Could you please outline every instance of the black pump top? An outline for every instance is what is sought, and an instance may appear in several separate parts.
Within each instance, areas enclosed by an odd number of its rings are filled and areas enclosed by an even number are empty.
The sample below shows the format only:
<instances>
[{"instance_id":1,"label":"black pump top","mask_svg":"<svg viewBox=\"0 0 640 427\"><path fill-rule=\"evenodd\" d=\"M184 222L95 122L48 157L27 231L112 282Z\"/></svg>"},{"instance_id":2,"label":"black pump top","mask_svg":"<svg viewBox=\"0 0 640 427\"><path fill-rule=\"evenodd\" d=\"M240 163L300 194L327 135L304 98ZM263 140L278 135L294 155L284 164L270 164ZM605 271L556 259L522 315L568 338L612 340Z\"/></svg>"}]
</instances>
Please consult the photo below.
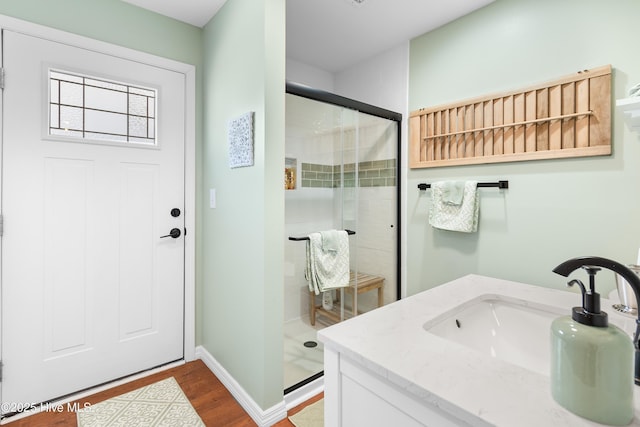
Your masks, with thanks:
<instances>
[{"instance_id":1,"label":"black pump top","mask_svg":"<svg viewBox=\"0 0 640 427\"><path fill-rule=\"evenodd\" d=\"M578 283L582 293L582 307L573 307L572 312L572 319L582 324L589 326L604 327L608 326L608 316L606 312L600 310L600 295L595 290L595 275L601 268L590 266L581 267L586 270L589 276L590 285L590 289L587 291L583 283L579 280L573 280L568 283L568 287Z\"/></svg>"}]
</instances>

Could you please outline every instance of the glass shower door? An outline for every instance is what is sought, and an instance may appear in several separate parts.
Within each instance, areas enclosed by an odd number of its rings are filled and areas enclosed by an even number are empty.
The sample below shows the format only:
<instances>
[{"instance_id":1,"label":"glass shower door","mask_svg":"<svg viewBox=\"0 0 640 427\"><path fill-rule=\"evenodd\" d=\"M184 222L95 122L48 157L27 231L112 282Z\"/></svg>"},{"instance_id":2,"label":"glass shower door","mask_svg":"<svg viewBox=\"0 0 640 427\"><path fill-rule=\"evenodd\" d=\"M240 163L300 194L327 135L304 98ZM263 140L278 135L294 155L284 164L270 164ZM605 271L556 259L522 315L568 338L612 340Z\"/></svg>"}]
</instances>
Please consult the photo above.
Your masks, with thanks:
<instances>
[{"instance_id":1,"label":"glass shower door","mask_svg":"<svg viewBox=\"0 0 640 427\"><path fill-rule=\"evenodd\" d=\"M285 393L322 375L323 367L323 353L321 344L316 339L317 330L397 299L397 182L398 122L330 103L319 101L288 93L286 97L286 127L284 189L285 193L285 326L284 373ZM332 229L350 230L356 233L349 236L349 258L350 282L348 287L334 291L323 306L322 296L310 292L304 273L306 262L306 243L303 239L311 233Z\"/></svg>"},{"instance_id":2,"label":"glass shower door","mask_svg":"<svg viewBox=\"0 0 640 427\"><path fill-rule=\"evenodd\" d=\"M346 290L348 300L346 304L347 316L358 315L398 299L397 284L398 253L397 248L397 217L398 195L397 186L398 122L357 111L345 109L343 115L341 162L343 173L341 189L342 195L342 219L344 227L357 231L350 242L350 250L352 277L352 283Z\"/></svg>"},{"instance_id":3,"label":"glass shower door","mask_svg":"<svg viewBox=\"0 0 640 427\"><path fill-rule=\"evenodd\" d=\"M284 378L285 392L300 383L320 376L323 370L323 353L322 344L316 340L316 331L341 319L343 298L340 302L333 291L330 308L325 301L323 309L322 296L310 291L305 275L306 262L306 239L310 233L344 228L341 216L340 191L339 181L341 172L340 164L336 162L336 148L341 145L342 107L290 94L286 94L285 173L284 181L285 204L284 351Z\"/></svg>"}]
</instances>

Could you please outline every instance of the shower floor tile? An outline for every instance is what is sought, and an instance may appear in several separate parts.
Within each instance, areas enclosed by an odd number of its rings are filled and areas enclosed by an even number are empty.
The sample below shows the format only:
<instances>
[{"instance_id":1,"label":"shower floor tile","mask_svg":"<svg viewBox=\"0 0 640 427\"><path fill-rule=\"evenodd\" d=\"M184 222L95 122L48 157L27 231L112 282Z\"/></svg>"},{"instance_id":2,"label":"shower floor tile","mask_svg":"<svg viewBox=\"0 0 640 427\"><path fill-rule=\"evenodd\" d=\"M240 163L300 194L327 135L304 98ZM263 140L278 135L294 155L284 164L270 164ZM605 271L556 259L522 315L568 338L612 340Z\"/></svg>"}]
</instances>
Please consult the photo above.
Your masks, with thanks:
<instances>
[{"instance_id":1,"label":"shower floor tile","mask_svg":"<svg viewBox=\"0 0 640 427\"><path fill-rule=\"evenodd\" d=\"M300 318L285 322L284 327L284 389L290 387L316 374L324 369L323 362L323 346L317 339L316 332L326 326L317 321L315 326L311 326L308 318ZM316 342L317 347L306 347L304 344L309 341Z\"/></svg>"}]
</instances>

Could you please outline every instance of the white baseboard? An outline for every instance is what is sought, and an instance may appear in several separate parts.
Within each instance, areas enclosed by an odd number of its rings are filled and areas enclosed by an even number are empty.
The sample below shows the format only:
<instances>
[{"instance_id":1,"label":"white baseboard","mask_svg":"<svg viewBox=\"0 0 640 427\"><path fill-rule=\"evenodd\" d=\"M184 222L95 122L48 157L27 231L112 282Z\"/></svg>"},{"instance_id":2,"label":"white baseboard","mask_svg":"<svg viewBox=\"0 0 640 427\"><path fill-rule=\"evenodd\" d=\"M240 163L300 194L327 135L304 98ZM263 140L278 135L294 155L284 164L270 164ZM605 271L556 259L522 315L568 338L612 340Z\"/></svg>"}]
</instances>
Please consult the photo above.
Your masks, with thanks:
<instances>
[{"instance_id":1,"label":"white baseboard","mask_svg":"<svg viewBox=\"0 0 640 427\"><path fill-rule=\"evenodd\" d=\"M224 368L203 346L197 346L195 354L197 358L202 360L208 368L212 371L259 427L268 427L287 417L287 410L284 399L279 403L266 410L262 409L241 386Z\"/></svg>"}]
</instances>

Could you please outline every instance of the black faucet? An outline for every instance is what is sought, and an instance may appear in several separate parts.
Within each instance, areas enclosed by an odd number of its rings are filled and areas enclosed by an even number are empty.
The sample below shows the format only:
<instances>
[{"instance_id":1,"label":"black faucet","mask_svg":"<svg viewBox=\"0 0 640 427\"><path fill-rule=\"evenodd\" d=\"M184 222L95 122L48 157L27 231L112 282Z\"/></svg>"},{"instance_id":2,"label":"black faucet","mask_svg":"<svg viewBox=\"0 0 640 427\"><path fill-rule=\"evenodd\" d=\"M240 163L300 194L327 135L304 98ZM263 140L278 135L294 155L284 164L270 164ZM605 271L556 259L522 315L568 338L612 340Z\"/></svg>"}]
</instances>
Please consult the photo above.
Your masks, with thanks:
<instances>
[{"instance_id":1,"label":"black faucet","mask_svg":"<svg viewBox=\"0 0 640 427\"><path fill-rule=\"evenodd\" d=\"M626 280L633 290L637 301L640 302L640 277L627 267L615 261L600 257L579 257L565 261L553 269L554 272L567 278L572 272L581 267L586 269L592 279L596 271L592 268L601 267L616 272ZM636 385L640 385L640 309L636 323L636 330L633 337L633 343L635 350L635 372L634 381Z\"/></svg>"}]
</instances>

